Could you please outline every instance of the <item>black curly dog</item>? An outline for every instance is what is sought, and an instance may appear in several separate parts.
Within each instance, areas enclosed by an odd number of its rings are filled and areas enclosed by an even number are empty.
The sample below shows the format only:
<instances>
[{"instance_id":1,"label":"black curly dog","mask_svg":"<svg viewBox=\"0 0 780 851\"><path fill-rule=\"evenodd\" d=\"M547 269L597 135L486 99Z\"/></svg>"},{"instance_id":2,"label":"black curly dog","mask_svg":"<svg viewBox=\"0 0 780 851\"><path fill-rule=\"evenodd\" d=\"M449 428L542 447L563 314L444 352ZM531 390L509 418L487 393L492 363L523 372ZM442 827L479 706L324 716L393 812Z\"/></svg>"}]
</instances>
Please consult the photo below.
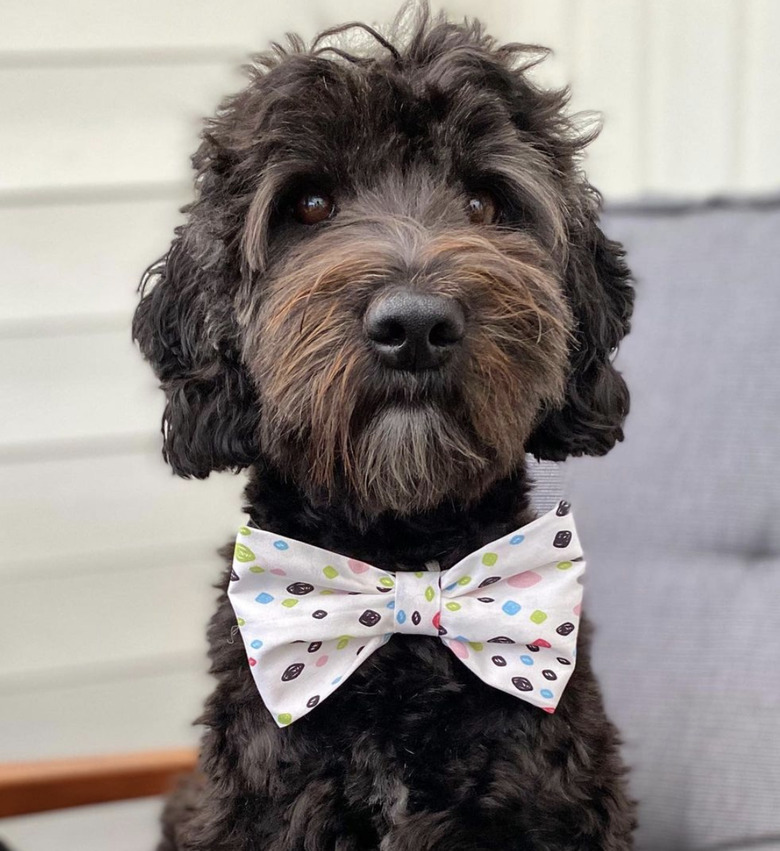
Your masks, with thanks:
<instances>
[{"instance_id":1,"label":"black curly dog","mask_svg":"<svg viewBox=\"0 0 780 851\"><path fill-rule=\"evenodd\" d=\"M373 45L354 54L319 39L309 48L297 39L256 59L248 87L222 104L194 157L197 193L167 255L147 272L133 332L165 390L164 455L176 474L201 478L219 470L249 470L246 510L256 525L393 570L413 569L434 558L445 568L482 545L531 520L526 453L554 461L581 454L602 455L621 439L629 393L610 359L629 326L633 293L622 249L598 228L600 198L579 170L579 154L592 137L565 115L567 92L542 90L526 72L545 55L540 48L495 42L476 21L455 25L420 9L412 33L389 41L363 25L350 25ZM256 691L226 595L227 570L209 635L216 688L205 708L200 769L171 798L164 816L163 851L564 851L631 849L635 807L627 795L615 730L605 716L583 634L575 673L554 716L480 682L434 637L404 636L379 650L323 705L286 729L278 729Z\"/></svg>"}]
</instances>

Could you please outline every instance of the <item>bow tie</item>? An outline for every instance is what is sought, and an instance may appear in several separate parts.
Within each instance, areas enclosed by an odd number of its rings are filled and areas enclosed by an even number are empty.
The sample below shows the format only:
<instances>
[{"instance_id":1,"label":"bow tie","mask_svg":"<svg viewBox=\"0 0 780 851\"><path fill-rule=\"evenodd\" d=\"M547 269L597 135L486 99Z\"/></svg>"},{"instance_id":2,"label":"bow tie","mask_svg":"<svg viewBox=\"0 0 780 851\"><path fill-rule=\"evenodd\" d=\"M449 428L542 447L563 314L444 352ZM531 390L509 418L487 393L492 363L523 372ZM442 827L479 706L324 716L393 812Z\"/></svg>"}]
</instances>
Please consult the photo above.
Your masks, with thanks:
<instances>
[{"instance_id":1,"label":"bow tie","mask_svg":"<svg viewBox=\"0 0 780 851\"><path fill-rule=\"evenodd\" d=\"M582 592L580 579L586 567L568 504L564 503L527 525L471 553L448 570L429 570L390 572L309 544L251 527L240 528L228 591L258 690L278 725L282 728L305 715L326 698L395 633L435 636L483 682L552 713L573 671Z\"/></svg>"}]
</instances>

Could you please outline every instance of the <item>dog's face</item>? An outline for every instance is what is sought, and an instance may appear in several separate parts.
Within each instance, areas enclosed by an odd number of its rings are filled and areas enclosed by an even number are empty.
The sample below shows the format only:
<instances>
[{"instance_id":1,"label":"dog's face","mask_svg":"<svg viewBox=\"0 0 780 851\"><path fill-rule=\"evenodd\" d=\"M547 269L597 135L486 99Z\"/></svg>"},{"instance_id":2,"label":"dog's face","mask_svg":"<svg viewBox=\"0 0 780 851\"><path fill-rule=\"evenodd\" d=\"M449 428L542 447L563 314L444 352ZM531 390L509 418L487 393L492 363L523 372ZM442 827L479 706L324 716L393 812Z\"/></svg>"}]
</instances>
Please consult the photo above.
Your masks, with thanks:
<instances>
[{"instance_id":1,"label":"dog's face","mask_svg":"<svg viewBox=\"0 0 780 851\"><path fill-rule=\"evenodd\" d=\"M569 454L602 454L619 439L629 397L609 358L628 327L632 295L620 247L606 240L597 225L597 196L578 171L577 155L584 142L564 115L565 94L537 90L525 73L539 53L496 46L477 29L423 21L402 50L385 45L368 59L299 48L267 56L246 90L228 101L209 125L195 160L199 193L168 255L150 271L158 280L139 305L133 330L166 389L165 441L168 461L183 475L205 476L212 470L243 467L262 457L277 466L315 501L350 500L366 514L423 512L447 500L468 503L523 462L526 451L557 460Z\"/></svg>"}]
</instances>

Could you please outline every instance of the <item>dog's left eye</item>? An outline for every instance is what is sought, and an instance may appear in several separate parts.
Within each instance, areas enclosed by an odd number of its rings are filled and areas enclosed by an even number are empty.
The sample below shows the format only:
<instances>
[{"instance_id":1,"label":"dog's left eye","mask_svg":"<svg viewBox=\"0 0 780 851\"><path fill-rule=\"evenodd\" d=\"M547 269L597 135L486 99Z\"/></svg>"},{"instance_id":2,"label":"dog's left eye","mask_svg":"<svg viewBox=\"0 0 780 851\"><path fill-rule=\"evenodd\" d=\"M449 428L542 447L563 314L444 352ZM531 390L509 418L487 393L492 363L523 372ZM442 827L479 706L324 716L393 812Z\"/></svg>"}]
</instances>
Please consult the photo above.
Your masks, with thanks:
<instances>
[{"instance_id":1,"label":"dog's left eye","mask_svg":"<svg viewBox=\"0 0 780 851\"><path fill-rule=\"evenodd\" d=\"M298 221L304 224L311 225L319 223L333 216L335 211L335 201L329 194L318 192L308 192L301 195L293 204L293 214Z\"/></svg>"},{"instance_id":2,"label":"dog's left eye","mask_svg":"<svg viewBox=\"0 0 780 851\"><path fill-rule=\"evenodd\" d=\"M478 224L492 224L498 219L498 206L494 197L489 193L485 191L478 191L469 196L467 203L467 212L471 223Z\"/></svg>"}]
</instances>

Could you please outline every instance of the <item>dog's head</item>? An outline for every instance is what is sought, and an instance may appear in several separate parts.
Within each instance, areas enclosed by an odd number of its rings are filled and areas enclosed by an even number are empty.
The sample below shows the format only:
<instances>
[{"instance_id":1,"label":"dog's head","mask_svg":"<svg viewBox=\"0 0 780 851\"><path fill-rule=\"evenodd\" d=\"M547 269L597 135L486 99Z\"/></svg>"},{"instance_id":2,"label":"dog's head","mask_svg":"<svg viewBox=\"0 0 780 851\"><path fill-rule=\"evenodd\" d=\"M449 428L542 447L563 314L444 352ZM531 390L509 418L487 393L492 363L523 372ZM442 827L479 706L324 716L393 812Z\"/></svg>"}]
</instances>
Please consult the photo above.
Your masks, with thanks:
<instances>
[{"instance_id":1,"label":"dog's head","mask_svg":"<svg viewBox=\"0 0 780 851\"><path fill-rule=\"evenodd\" d=\"M620 439L629 395L610 359L629 325L633 293L620 246L608 240L598 227L599 197L580 172L578 154L594 134L580 133L565 113L567 92L541 90L526 73L544 54L539 48L496 44L477 23L459 26L424 16L401 48L373 33L377 48L357 56L317 42L308 50L297 40L258 59L247 88L224 102L196 154L197 196L167 255L148 271L133 331L168 395L164 425L165 457L180 475L205 477L213 470L240 469L263 457L319 502L347 498L370 516L386 511L406 514L428 509L447 499L467 503L522 463L526 452L557 461L571 454L604 454Z\"/></svg>"}]
</instances>

